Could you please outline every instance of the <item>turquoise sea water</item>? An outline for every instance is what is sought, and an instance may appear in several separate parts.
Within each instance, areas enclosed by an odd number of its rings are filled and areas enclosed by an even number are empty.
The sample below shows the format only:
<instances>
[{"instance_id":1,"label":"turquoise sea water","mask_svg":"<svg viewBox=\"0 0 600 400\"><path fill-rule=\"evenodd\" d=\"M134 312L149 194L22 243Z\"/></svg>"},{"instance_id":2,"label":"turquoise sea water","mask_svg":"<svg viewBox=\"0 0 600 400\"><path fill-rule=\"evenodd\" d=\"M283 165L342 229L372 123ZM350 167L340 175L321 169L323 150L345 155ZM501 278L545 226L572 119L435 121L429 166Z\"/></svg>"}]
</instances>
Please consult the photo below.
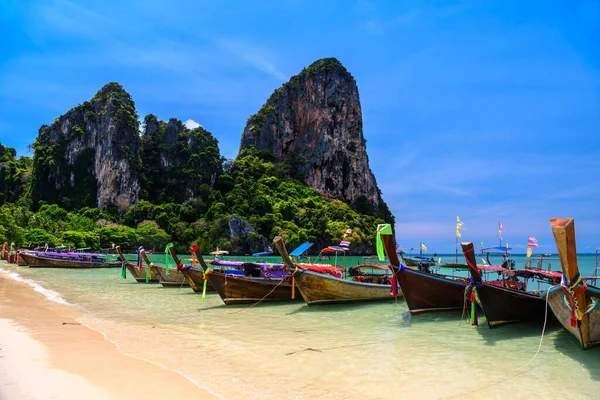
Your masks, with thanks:
<instances>
[{"instance_id":1,"label":"turquoise sea water","mask_svg":"<svg viewBox=\"0 0 600 400\"><path fill-rule=\"evenodd\" d=\"M410 317L403 299L383 303L308 307L304 303L260 304L251 308L247 306L225 306L217 294L208 294L205 303L188 288L164 288L157 284L138 284L130 277L123 280L118 269L85 270L33 269L1 263L5 275L17 276L53 291L83 314L81 322L102 332L124 352L180 372L200 385L226 399L384 399L459 399L600 398L600 348L583 351L576 339L558 325L548 324L539 353L532 361L540 342L542 324L519 324L490 330L482 319L479 327L471 327L467 322L460 323L462 313L444 313ZM579 261L582 275L591 275L595 266L595 255L581 255ZM348 257L346 266L356 265L363 260L359 257ZM164 262L164 255L152 255L154 263ZM444 262L455 261L453 256L441 256ZM524 259L516 256L514 261L521 267ZM553 262L552 269L560 269L559 262Z\"/></svg>"}]
</instances>

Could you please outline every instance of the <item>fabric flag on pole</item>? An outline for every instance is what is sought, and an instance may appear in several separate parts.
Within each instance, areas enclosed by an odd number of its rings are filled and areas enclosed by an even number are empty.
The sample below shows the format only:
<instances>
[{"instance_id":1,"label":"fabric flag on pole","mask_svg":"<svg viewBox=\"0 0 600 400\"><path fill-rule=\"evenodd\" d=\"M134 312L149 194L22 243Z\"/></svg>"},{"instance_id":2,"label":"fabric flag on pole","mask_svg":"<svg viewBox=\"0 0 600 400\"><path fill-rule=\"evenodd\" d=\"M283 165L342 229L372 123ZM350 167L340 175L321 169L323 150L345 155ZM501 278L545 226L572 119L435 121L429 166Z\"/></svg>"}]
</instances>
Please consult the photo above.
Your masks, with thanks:
<instances>
[{"instance_id":1,"label":"fabric flag on pole","mask_svg":"<svg viewBox=\"0 0 600 400\"><path fill-rule=\"evenodd\" d=\"M353 230L350 228L348 229L347 229L344 236L348 236L352 235Z\"/></svg>"},{"instance_id":2,"label":"fabric flag on pole","mask_svg":"<svg viewBox=\"0 0 600 400\"><path fill-rule=\"evenodd\" d=\"M533 247L538 248L539 246L536 238L532 236L528 236L528 247Z\"/></svg>"},{"instance_id":3,"label":"fabric flag on pole","mask_svg":"<svg viewBox=\"0 0 600 400\"><path fill-rule=\"evenodd\" d=\"M422 243L420 243L420 249L424 251L427 251L427 247Z\"/></svg>"},{"instance_id":4,"label":"fabric flag on pole","mask_svg":"<svg viewBox=\"0 0 600 400\"><path fill-rule=\"evenodd\" d=\"M463 222L461 221L460 220L459 216L456 216L456 228L457 232L456 236L459 238L461 237L460 233L458 231L462 229L463 229Z\"/></svg>"},{"instance_id":5,"label":"fabric flag on pole","mask_svg":"<svg viewBox=\"0 0 600 400\"><path fill-rule=\"evenodd\" d=\"M343 247L348 247L350 246L350 242L348 241L341 241L339 245Z\"/></svg>"},{"instance_id":6,"label":"fabric flag on pole","mask_svg":"<svg viewBox=\"0 0 600 400\"><path fill-rule=\"evenodd\" d=\"M498 228L501 232L503 230L503 226L501 222L499 222L498 225L499 227Z\"/></svg>"},{"instance_id":7,"label":"fabric flag on pole","mask_svg":"<svg viewBox=\"0 0 600 400\"><path fill-rule=\"evenodd\" d=\"M528 246L526 255L528 258L531 257L532 253L532 249L533 248L529 247Z\"/></svg>"}]
</instances>

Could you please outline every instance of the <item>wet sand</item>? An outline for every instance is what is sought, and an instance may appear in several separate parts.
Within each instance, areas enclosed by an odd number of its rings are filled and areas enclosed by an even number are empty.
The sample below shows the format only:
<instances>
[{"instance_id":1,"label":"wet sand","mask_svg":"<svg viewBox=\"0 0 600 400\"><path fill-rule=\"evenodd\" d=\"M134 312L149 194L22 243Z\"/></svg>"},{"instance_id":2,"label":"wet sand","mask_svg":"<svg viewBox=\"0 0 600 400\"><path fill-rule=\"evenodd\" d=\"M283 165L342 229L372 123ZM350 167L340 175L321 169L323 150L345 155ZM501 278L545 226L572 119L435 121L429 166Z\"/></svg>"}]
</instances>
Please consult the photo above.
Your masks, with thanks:
<instances>
[{"instance_id":1,"label":"wet sand","mask_svg":"<svg viewBox=\"0 0 600 400\"><path fill-rule=\"evenodd\" d=\"M213 399L218 398L205 389L200 388L178 373L164 369L157 365L131 357L122 353L100 333L79 324L75 319L81 314L72 306L54 303L25 283L17 282L0 275L0 400L77 399L95 400L114 399Z\"/></svg>"}]
</instances>

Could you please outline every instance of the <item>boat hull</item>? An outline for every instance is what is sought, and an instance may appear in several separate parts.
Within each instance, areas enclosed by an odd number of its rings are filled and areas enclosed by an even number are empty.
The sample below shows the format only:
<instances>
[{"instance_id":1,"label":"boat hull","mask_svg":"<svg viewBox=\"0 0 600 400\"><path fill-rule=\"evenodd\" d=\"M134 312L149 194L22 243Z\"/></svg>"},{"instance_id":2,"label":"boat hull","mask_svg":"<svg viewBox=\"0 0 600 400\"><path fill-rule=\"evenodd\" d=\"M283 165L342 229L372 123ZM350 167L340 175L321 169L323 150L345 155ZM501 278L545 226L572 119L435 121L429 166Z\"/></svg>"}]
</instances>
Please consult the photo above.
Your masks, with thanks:
<instances>
[{"instance_id":1,"label":"boat hull","mask_svg":"<svg viewBox=\"0 0 600 400\"><path fill-rule=\"evenodd\" d=\"M44 267L49 268L119 268L122 266L121 262L103 262L81 261L47 258L29 254L23 254L21 255L29 267L36 268Z\"/></svg>"},{"instance_id":2,"label":"boat hull","mask_svg":"<svg viewBox=\"0 0 600 400\"><path fill-rule=\"evenodd\" d=\"M195 293L203 293L204 281L204 275L203 270L192 268L185 270L181 271L184 276L188 282L189 285ZM215 291L215 289L210 281L207 281L206 290L209 291Z\"/></svg>"},{"instance_id":3,"label":"boat hull","mask_svg":"<svg viewBox=\"0 0 600 400\"><path fill-rule=\"evenodd\" d=\"M208 276L209 280L226 305L245 304L249 304L256 303L260 301L269 302L300 300L302 296L296 296L292 300L292 285L288 282L274 279L264 278L249 278L244 276L232 275L216 271L212 271Z\"/></svg>"},{"instance_id":4,"label":"boat hull","mask_svg":"<svg viewBox=\"0 0 600 400\"><path fill-rule=\"evenodd\" d=\"M188 287L189 283L183 274L175 268L169 268L168 275L166 272L166 268L161 266L152 266L151 270L155 275L159 277L159 283L164 287L177 288L184 287Z\"/></svg>"},{"instance_id":5,"label":"boat hull","mask_svg":"<svg viewBox=\"0 0 600 400\"><path fill-rule=\"evenodd\" d=\"M578 339L583 349L589 349L593 347L600 346L600 288L588 286L585 292L585 297L586 303L584 308L580 303L580 309L585 313L582 318L580 326L576 327L571 327L571 316L572 312L566 293L559 287L550 289L548 296L548 303L554 314L563 327Z\"/></svg>"},{"instance_id":6,"label":"boat hull","mask_svg":"<svg viewBox=\"0 0 600 400\"><path fill-rule=\"evenodd\" d=\"M385 285L365 283L350 281L333 277L328 275L320 274L304 270L294 277L296 285L305 301L309 306L316 305L355 302L381 301L392 300L396 299L390 293L391 285Z\"/></svg>"},{"instance_id":7,"label":"boat hull","mask_svg":"<svg viewBox=\"0 0 600 400\"><path fill-rule=\"evenodd\" d=\"M489 327L493 328L512 323L543 321L546 315L546 301L537 294L530 293L493 285L488 285L484 284L476 289L479 300L479 304L485 315Z\"/></svg>"},{"instance_id":8,"label":"boat hull","mask_svg":"<svg viewBox=\"0 0 600 400\"><path fill-rule=\"evenodd\" d=\"M20 266L26 266L28 265L24 258L22 256L23 253L19 253L17 259L18 262L16 263Z\"/></svg>"},{"instance_id":9,"label":"boat hull","mask_svg":"<svg viewBox=\"0 0 600 400\"><path fill-rule=\"evenodd\" d=\"M141 270L134 264L130 262L126 262L126 267L129 272L138 283L146 283L146 272L149 267L143 266ZM151 272L150 275L149 283L159 283L159 276Z\"/></svg>"},{"instance_id":10,"label":"boat hull","mask_svg":"<svg viewBox=\"0 0 600 400\"><path fill-rule=\"evenodd\" d=\"M467 287L467 283L446 278L439 276L418 271L407 268L404 268L401 272L397 272L397 277L401 290L411 314L412 315L419 315L424 313L454 311L461 311L465 305L465 290Z\"/></svg>"}]
</instances>

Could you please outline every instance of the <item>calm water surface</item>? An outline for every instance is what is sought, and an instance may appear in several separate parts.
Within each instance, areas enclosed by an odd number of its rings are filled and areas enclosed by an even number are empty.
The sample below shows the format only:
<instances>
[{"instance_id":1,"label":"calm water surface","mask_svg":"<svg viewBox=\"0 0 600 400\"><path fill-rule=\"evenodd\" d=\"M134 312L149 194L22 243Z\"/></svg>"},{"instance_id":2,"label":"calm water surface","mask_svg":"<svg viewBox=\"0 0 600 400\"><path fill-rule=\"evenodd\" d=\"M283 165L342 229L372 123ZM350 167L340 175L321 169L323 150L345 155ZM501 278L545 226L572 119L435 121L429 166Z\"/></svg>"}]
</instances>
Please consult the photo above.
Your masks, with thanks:
<instances>
[{"instance_id":1,"label":"calm water surface","mask_svg":"<svg viewBox=\"0 0 600 400\"><path fill-rule=\"evenodd\" d=\"M576 339L558 325L548 324L539 355L532 361L540 342L542 324L520 324L489 330L482 317L479 328L460 321L462 313L434 314L410 318L404 300L373 304L308 307L304 303L260 304L251 308L247 306L225 306L217 294L208 294L205 303L188 288L164 288L156 284L138 284L129 276L123 280L118 269L87 270L32 269L2 264L0 268L17 274L55 292L83 313L82 323L102 332L124 352L179 372L225 399L383 399L448 399L471 398L478 399L581 398L600 399L600 348L583 351ZM582 275L591 275L595 265L595 255L582 255L579 260ZM360 264L361 257L347 257L346 266ZM152 255L153 261L164 264L164 255ZM517 266L523 265L524 257L515 256ZM443 261L453 262L454 256L442 256ZM560 269L560 264L555 261L551 269Z\"/></svg>"}]
</instances>

